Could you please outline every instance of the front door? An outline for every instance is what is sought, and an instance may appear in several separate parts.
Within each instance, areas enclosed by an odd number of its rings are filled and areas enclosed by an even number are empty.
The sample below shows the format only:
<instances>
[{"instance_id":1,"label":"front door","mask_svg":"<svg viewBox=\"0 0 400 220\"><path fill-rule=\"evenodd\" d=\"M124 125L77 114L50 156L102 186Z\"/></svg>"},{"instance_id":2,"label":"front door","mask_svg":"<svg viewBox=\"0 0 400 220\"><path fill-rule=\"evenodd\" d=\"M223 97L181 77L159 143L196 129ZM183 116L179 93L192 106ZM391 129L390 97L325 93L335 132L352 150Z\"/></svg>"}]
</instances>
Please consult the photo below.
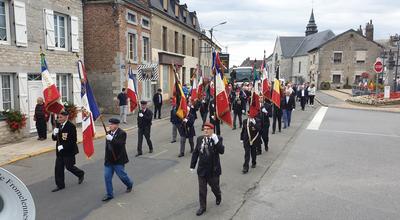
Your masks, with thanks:
<instances>
[{"instance_id":1,"label":"front door","mask_svg":"<svg viewBox=\"0 0 400 220\"><path fill-rule=\"evenodd\" d=\"M29 117L30 132L36 132L36 128L34 118L35 109L37 102L37 98L39 97L43 97L42 87L41 76L40 74L29 74L28 77L28 97Z\"/></svg>"}]
</instances>

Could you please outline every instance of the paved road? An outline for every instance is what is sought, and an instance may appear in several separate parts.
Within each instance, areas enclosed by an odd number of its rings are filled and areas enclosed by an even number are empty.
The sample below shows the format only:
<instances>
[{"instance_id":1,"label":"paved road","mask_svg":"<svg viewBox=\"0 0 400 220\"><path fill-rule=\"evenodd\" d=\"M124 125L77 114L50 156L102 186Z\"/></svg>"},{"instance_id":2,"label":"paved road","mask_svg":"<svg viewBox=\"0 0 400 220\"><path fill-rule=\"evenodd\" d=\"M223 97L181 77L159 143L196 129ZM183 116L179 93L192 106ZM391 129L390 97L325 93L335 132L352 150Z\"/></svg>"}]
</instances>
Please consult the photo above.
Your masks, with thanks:
<instances>
[{"instance_id":1,"label":"paved road","mask_svg":"<svg viewBox=\"0 0 400 220\"><path fill-rule=\"evenodd\" d=\"M125 188L118 178L114 178L115 199L107 203L100 202L104 193L103 170L104 140L95 141L96 155L90 160L85 159L82 153L77 158L77 165L86 171L85 182L79 186L75 177L66 171L66 189L56 193L49 192L54 186L53 172L55 153L50 153L18 162L4 167L14 173L23 180L31 191L36 203L38 219L44 220L49 219L152 219L193 219L198 206L198 195L197 176L189 172L190 155L187 149L185 158L177 158L179 147L177 143L170 144L170 124L168 120L160 120L153 123L152 134L155 150L153 154L146 154L139 158L134 158L137 139L136 135L137 131L133 130L128 133L128 153L131 161L127 166L127 171L133 178L135 183L134 192L128 194L124 193ZM271 150L258 158L258 166L245 175L241 174L243 159L243 149L239 141L239 130L233 131L226 126L222 126L222 132L226 149L226 153L221 157L222 163L222 172L221 181L223 200L220 207L216 207L214 198L209 190L207 214L197 219L230 219L237 214L249 194L258 187L259 182L274 161L278 158L289 142L295 137L303 123L308 122L314 112L314 108L309 108L305 111L294 111L292 128L271 136L270 146ZM200 132L199 119L196 128L197 132ZM145 153L147 145L144 146Z\"/></svg>"},{"instance_id":2,"label":"paved road","mask_svg":"<svg viewBox=\"0 0 400 220\"><path fill-rule=\"evenodd\" d=\"M329 108L318 129L314 130L302 129L298 137L293 140L260 182L260 186L249 197L234 219L336 219L360 219L364 220L389 219L395 220L400 219L400 159L400 119L399 114L356 110Z\"/></svg>"}]
</instances>

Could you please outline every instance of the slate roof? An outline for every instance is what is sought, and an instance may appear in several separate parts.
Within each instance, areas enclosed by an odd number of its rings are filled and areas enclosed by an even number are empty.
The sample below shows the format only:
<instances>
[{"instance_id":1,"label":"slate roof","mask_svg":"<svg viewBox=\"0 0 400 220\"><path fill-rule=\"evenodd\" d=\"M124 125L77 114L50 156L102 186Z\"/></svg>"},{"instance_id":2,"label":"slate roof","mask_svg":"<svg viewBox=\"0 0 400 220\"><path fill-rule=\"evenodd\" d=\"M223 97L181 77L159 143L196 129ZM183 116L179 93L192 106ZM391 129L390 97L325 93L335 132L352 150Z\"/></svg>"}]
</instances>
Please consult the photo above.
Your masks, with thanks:
<instances>
[{"instance_id":1,"label":"slate roof","mask_svg":"<svg viewBox=\"0 0 400 220\"><path fill-rule=\"evenodd\" d=\"M292 55L298 47L305 37L291 37L281 36L283 37L279 37L279 39L281 47L283 57L288 58L292 56Z\"/></svg>"},{"instance_id":2,"label":"slate roof","mask_svg":"<svg viewBox=\"0 0 400 220\"><path fill-rule=\"evenodd\" d=\"M254 64L254 59L250 59L249 57L245 59L240 66L241 67L252 67ZM255 63L256 69L259 69L261 67L263 60L256 60L256 65Z\"/></svg>"},{"instance_id":3,"label":"slate roof","mask_svg":"<svg viewBox=\"0 0 400 220\"><path fill-rule=\"evenodd\" d=\"M179 0L169 0L168 5L168 10L166 11L164 10L163 5L163 0L150 0L150 7L157 10L162 13L175 20L185 25L195 31L200 32L200 27L198 19L195 11L191 12L188 11L188 15L185 22L185 20L183 14L184 10L188 10L186 4L181 5L179 4ZM175 4L178 3L179 5L179 15L177 18L175 15ZM196 23L197 24L193 25L193 18L196 17Z\"/></svg>"}]
</instances>

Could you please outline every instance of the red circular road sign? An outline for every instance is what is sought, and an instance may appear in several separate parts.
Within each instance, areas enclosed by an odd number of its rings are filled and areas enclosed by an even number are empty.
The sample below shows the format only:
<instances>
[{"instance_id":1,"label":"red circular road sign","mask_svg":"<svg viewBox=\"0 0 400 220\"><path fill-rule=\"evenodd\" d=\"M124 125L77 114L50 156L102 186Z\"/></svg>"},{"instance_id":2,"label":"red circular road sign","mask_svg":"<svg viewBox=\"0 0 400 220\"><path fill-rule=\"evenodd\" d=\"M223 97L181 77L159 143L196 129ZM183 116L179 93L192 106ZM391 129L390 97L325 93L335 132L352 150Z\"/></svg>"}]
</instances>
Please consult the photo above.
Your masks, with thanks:
<instances>
[{"instance_id":1,"label":"red circular road sign","mask_svg":"<svg viewBox=\"0 0 400 220\"><path fill-rule=\"evenodd\" d=\"M382 73L383 69L383 65L382 61L378 60L374 63L374 71L377 73Z\"/></svg>"}]
</instances>

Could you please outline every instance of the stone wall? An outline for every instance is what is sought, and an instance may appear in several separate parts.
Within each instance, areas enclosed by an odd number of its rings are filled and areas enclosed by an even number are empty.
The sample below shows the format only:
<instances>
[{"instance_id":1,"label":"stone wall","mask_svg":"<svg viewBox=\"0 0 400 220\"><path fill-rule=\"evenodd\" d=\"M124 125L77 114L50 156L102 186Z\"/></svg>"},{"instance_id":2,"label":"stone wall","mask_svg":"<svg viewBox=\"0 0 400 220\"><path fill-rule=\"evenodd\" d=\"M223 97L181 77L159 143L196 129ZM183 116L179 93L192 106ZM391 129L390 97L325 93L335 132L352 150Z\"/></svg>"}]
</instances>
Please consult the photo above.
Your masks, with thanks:
<instances>
[{"instance_id":1,"label":"stone wall","mask_svg":"<svg viewBox=\"0 0 400 220\"><path fill-rule=\"evenodd\" d=\"M0 145L9 143L14 142L16 142L20 140L24 137L24 133L22 132L13 132L9 129L8 124L4 121L0 121Z\"/></svg>"}]
</instances>

